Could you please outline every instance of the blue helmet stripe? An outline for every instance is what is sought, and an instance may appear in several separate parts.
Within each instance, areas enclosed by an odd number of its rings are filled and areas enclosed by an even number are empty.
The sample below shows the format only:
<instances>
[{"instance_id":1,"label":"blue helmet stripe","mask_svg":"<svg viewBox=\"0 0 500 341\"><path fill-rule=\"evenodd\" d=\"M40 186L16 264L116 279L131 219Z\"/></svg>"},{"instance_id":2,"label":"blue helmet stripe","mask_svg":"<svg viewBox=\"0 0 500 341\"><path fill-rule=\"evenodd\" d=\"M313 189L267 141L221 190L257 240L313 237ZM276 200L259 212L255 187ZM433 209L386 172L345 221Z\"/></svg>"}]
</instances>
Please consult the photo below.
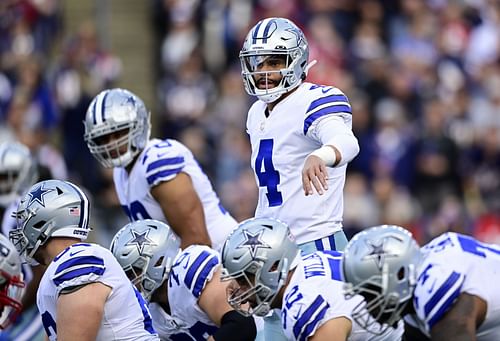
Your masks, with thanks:
<instances>
[{"instance_id":1,"label":"blue helmet stripe","mask_svg":"<svg viewBox=\"0 0 500 341\"><path fill-rule=\"evenodd\" d=\"M106 121L105 112L105 105L106 99L109 93L109 91L108 90L105 94L103 99L101 103L101 114L102 122L104 122Z\"/></svg>"},{"instance_id":2,"label":"blue helmet stripe","mask_svg":"<svg viewBox=\"0 0 500 341\"><path fill-rule=\"evenodd\" d=\"M97 99L95 99L93 105L92 109L93 121L94 125L97 124L96 117L96 113Z\"/></svg>"},{"instance_id":3,"label":"blue helmet stripe","mask_svg":"<svg viewBox=\"0 0 500 341\"><path fill-rule=\"evenodd\" d=\"M77 187L71 183L70 182L66 182L67 184L75 190L80 198L80 214L79 227L82 228L87 228L87 221L88 207L89 203L88 200L83 192Z\"/></svg>"},{"instance_id":4,"label":"blue helmet stripe","mask_svg":"<svg viewBox=\"0 0 500 341\"><path fill-rule=\"evenodd\" d=\"M258 35L258 31L259 31L261 24L262 26L263 21L259 21L259 22L256 26L253 32L252 37L252 43L255 44L256 44Z\"/></svg>"},{"instance_id":5,"label":"blue helmet stripe","mask_svg":"<svg viewBox=\"0 0 500 341\"><path fill-rule=\"evenodd\" d=\"M263 39L262 43L267 43L268 35L270 29L273 24L274 24L275 20L273 19L269 21L265 27L263 34Z\"/></svg>"}]
</instances>

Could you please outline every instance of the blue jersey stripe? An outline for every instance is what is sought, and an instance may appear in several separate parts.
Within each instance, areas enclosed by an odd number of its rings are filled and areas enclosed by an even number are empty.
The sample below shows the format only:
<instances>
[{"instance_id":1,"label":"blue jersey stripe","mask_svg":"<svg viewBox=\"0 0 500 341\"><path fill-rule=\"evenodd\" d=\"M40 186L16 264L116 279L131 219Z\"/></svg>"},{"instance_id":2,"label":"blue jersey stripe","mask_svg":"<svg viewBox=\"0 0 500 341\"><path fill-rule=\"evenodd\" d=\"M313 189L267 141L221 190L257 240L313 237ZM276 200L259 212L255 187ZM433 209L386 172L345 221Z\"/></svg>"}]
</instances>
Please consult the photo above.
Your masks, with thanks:
<instances>
[{"instance_id":1,"label":"blue jersey stripe","mask_svg":"<svg viewBox=\"0 0 500 341\"><path fill-rule=\"evenodd\" d=\"M77 268L74 270L69 271L59 276L54 277L53 280L54 284L57 286L66 281L68 281L81 276L92 274L101 275L104 273L105 269L104 267L90 266L85 266L87 267Z\"/></svg>"},{"instance_id":2,"label":"blue jersey stripe","mask_svg":"<svg viewBox=\"0 0 500 341\"><path fill-rule=\"evenodd\" d=\"M341 258L328 258L329 266L330 264L331 273L331 277L333 280L342 281L341 261Z\"/></svg>"},{"instance_id":3,"label":"blue jersey stripe","mask_svg":"<svg viewBox=\"0 0 500 341\"><path fill-rule=\"evenodd\" d=\"M424 308L424 313L427 317L429 314L446 294L455 284L460 278L460 274L454 271L446 280L425 305ZM461 288L461 283L459 288Z\"/></svg>"},{"instance_id":4,"label":"blue jersey stripe","mask_svg":"<svg viewBox=\"0 0 500 341\"><path fill-rule=\"evenodd\" d=\"M461 286L460 286L451 294L441 306L438 310L428 322L429 328L431 329L442 317L451 307L454 303L455 301L461 293Z\"/></svg>"},{"instance_id":5,"label":"blue jersey stripe","mask_svg":"<svg viewBox=\"0 0 500 341\"><path fill-rule=\"evenodd\" d=\"M74 266L93 265L98 265L103 266L104 262L102 258L90 255L74 257L65 261L58 266L55 272L56 277L60 273ZM68 249L75 254L80 252L84 250L78 250Z\"/></svg>"},{"instance_id":6,"label":"blue jersey stripe","mask_svg":"<svg viewBox=\"0 0 500 341\"><path fill-rule=\"evenodd\" d=\"M153 184L156 180L163 177L167 177L171 175L180 173L182 171L183 167L179 167L181 168L176 168L174 169L161 171L147 177L147 181L149 185Z\"/></svg>"},{"instance_id":7,"label":"blue jersey stripe","mask_svg":"<svg viewBox=\"0 0 500 341\"><path fill-rule=\"evenodd\" d=\"M329 305L327 304L321 308L325 301L321 295L318 295L311 305L307 308L297 320L293 328L293 332L296 339L306 339L308 335L307 335L306 331L312 331L315 326L319 321L318 316L324 316ZM311 317L318 311L318 315L314 320L310 322Z\"/></svg>"},{"instance_id":8,"label":"blue jersey stripe","mask_svg":"<svg viewBox=\"0 0 500 341\"><path fill-rule=\"evenodd\" d=\"M184 163L184 157L180 156L182 157L177 157L161 159L155 161L149 164L146 172L149 172L160 167L172 165L176 165Z\"/></svg>"},{"instance_id":9,"label":"blue jersey stripe","mask_svg":"<svg viewBox=\"0 0 500 341\"><path fill-rule=\"evenodd\" d=\"M326 313L329 308L329 304L326 304L318 313L314 319L314 320L309 323L305 328L304 331L300 337L300 341L307 341L309 336L315 329L318 324L324 317Z\"/></svg>"},{"instance_id":10,"label":"blue jersey stripe","mask_svg":"<svg viewBox=\"0 0 500 341\"><path fill-rule=\"evenodd\" d=\"M219 263L217 256L213 256L205 265L196 278L194 286L192 290L193 295L198 298L200 296L206 281L209 274Z\"/></svg>"},{"instance_id":11,"label":"blue jersey stripe","mask_svg":"<svg viewBox=\"0 0 500 341\"><path fill-rule=\"evenodd\" d=\"M349 103L349 102L346 96L342 94L338 94L336 95L332 95L324 97L317 99L312 102L311 103L306 112L306 114L311 112L320 106L323 105L327 103L335 104L338 102L344 102Z\"/></svg>"},{"instance_id":12,"label":"blue jersey stripe","mask_svg":"<svg viewBox=\"0 0 500 341\"><path fill-rule=\"evenodd\" d=\"M188 270L186 274L186 276L184 280L185 285L189 288L191 288L194 278L200 266L210 255L211 254L207 251L202 251L198 256Z\"/></svg>"},{"instance_id":13,"label":"blue jersey stripe","mask_svg":"<svg viewBox=\"0 0 500 341\"><path fill-rule=\"evenodd\" d=\"M332 105L334 106L329 106L319 110L313 114L309 115L304 122L304 135L306 135L308 130L313 123L319 118L330 114L341 113L345 113L352 114L350 106L346 105Z\"/></svg>"}]
</instances>

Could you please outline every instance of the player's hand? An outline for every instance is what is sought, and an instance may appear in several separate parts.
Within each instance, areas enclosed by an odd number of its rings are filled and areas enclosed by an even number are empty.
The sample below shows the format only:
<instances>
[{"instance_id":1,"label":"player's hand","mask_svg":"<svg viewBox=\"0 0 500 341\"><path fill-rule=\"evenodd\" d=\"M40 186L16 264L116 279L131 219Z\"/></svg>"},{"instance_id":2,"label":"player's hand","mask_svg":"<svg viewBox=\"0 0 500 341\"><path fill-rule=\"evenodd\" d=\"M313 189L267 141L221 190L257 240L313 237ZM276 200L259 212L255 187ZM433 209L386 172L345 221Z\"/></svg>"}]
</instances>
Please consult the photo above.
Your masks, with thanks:
<instances>
[{"instance_id":1,"label":"player's hand","mask_svg":"<svg viewBox=\"0 0 500 341\"><path fill-rule=\"evenodd\" d=\"M310 155L306 158L302 172L302 177L303 189L306 196L313 194L313 186L321 196L328 188L327 179L328 181L328 175L325 163L320 157L314 155Z\"/></svg>"}]
</instances>

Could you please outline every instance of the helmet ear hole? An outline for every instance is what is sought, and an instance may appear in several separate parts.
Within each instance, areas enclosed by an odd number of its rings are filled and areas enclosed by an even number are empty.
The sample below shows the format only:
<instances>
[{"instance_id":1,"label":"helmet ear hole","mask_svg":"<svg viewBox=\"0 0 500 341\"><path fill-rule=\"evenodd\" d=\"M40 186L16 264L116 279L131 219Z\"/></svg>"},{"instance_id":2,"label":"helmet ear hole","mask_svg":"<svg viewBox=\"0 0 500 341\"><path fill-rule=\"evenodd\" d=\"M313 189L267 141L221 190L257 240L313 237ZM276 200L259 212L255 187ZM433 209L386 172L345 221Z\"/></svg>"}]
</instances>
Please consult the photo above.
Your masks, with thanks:
<instances>
[{"instance_id":1,"label":"helmet ear hole","mask_svg":"<svg viewBox=\"0 0 500 341\"><path fill-rule=\"evenodd\" d=\"M44 220L40 221L34 224L33 227L33 228L37 229L41 229L46 223L46 222L47 221Z\"/></svg>"},{"instance_id":2,"label":"helmet ear hole","mask_svg":"<svg viewBox=\"0 0 500 341\"><path fill-rule=\"evenodd\" d=\"M399 270L398 269L397 276L398 280L403 280L406 276L406 271L405 267L401 266Z\"/></svg>"}]
</instances>

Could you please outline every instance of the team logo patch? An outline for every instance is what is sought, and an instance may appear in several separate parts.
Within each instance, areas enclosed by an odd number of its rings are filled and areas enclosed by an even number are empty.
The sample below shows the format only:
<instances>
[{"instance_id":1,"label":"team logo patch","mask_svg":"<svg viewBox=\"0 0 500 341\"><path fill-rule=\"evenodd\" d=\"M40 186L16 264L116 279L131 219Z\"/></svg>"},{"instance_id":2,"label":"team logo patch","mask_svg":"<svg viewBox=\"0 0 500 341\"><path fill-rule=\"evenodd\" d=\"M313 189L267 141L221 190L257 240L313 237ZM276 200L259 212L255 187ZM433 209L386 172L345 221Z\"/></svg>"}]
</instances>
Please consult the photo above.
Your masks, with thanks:
<instances>
[{"instance_id":1,"label":"team logo patch","mask_svg":"<svg viewBox=\"0 0 500 341\"><path fill-rule=\"evenodd\" d=\"M253 259L254 257L255 259L256 253L258 248L264 248L271 249L271 248L268 244L261 240L262 232L263 234L264 230L261 230L255 234L250 233L246 230L243 230L245 239L237 248L247 248L249 249Z\"/></svg>"},{"instance_id":2,"label":"team logo patch","mask_svg":"<svg viewBox=\"0 0 500 341\"><path fill-rule=\"evenodd\" d=\"M137 248L139 252L139 254L142 254L145 245L156 245L152 240L148 238L148 236L150 229L149 229L145 231L141 233L140 233L134 230L131 230L132 235L132 239L131 240L127 242L126 246L131 245L136 245Z\"/></svg>"},{"instance_id":3,"label":"team logo patch","mask_svg":"<svg viewBox=\"0 0 500 341\"><path fill-rule=\"evenodd\" d=\"M30 197L27 205L28 207L34 203L35 201L39 203L41 206L45 207L45 205L44 196L48 193L54 191L54 189L43 189L43 184L38 187L32 191L28 193Z\"/></svg>"}]
</instances>

